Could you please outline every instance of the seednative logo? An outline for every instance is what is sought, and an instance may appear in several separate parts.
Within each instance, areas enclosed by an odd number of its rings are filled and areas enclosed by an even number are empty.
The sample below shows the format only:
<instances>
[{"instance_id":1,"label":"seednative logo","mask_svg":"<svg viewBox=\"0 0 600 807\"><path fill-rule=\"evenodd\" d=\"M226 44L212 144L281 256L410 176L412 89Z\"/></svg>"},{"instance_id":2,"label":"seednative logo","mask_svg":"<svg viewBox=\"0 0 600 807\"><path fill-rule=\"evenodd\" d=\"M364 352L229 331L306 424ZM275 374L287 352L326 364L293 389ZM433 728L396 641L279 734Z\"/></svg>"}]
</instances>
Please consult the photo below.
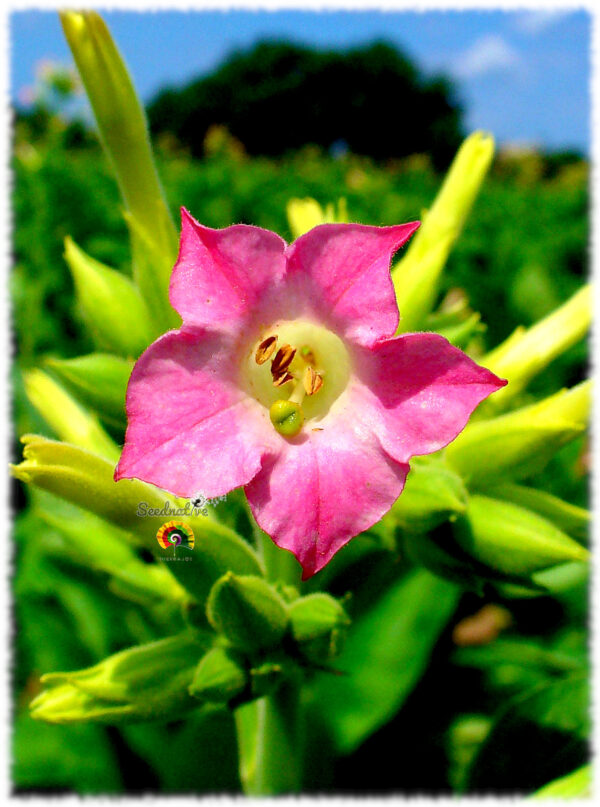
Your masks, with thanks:
<instances>
[{"instance_id":1,"label":"seednative logo","mask_svg":"<svg viewBox=\"0 0 600 807\"><path fill-rule=\"evenodd\" d=\"M194 545L194 535L190 526L184 522L174 520L163 524L158 531L156 536L158 544L164 549L173 549L173 557L165 558L163 560L189 560L192 558L177 558L176 551L179 546L192 551Z\"/></svg>"}]
</instances>

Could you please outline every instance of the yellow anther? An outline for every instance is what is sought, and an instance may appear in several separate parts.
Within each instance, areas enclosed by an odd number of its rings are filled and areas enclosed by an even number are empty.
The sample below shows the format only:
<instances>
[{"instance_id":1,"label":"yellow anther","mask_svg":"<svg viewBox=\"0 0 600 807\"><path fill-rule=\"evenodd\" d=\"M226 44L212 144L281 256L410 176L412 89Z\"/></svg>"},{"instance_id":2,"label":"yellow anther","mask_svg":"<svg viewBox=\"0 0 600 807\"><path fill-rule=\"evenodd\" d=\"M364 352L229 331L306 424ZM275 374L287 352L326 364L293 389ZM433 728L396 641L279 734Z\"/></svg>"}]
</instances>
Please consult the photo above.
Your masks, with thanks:
<instances>
[{"instance_id":1,"label":"yellow anther","mask_svg":"<svg viewBox=\"0 0 600 807\"><path fill-rule=\"evenodd\" d=\"M306 394L310 396L319 391L323 383L323 378L314 370L312 366L308 366L305 370L302 381Z\"/></svg>"},{"instance_id":2,"label":"yellow anther","mask_svg":"<svg viewBox=\"0 0 600 807\"><path fill-rule=\"evenodd\" d=\"M276 349L277 339L277 335L271 336L261 342L256 351L255 356L255 360L257 364L262 365L269 359Z\"/></svg>"}]
</instances>

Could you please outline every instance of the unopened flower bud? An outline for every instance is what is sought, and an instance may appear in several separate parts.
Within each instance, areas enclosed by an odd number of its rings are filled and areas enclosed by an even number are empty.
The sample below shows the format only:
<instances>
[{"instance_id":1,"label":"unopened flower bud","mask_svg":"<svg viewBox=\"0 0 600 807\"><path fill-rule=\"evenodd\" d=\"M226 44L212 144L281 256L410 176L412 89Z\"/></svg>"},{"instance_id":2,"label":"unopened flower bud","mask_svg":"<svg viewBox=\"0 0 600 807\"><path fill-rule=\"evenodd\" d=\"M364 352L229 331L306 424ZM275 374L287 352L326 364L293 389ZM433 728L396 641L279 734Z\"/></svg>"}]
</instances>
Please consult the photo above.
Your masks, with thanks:
<instances>
[{"instance_id":1,"label":"unopened flower bud","mask_svg":"<svg viewBox=\"0 0 600 807\"><path fill-rule=\"evenodd\" d=\"M341 651L350 620L339 602L328 594L319 592L305 596L297 600L289 606L289 610L292 635L299 651L306 658L315 663L325 663L334 659Z\"/></svg>"},{"instance_id":2,"label":"unopened flower bud","mask_svg":"<svg viewBox=\"0 0 600 807\"><path fill-rule=\"evenodd\" d=\"M237 653L231 649L217 646L211 649L199 662L189 689L191 695L201 700L214 703L227 703L242 693L247 686L248 678L242 662Z\"/></svg>"},{"instance_id":3,"label":"unopened flower bud","mask_svg":"<svg viewBox=\"0 0 600 807\"><path fill-rule=\"evenodd\" d=\"M445 450L445 457L449 465L456 470L470 487L487 487L513 479L522 479L539 472L561 447L584 432L589 418L591 382L587 381L569 390L564 390L538 403L489 420L472 422L464 430Z\"/></svg>"},{"instance_id":4,"label":"unopened flower bud","mask_svg":"<svg viewBox=\"0 0 600 807\"><path fill-rule=\"evenodd\" d=\"M496 411L503 407L527 385L529 381L553 360L583 338L590 325L592 312L591 285L586 285L561 306L527 330L520 328L505 341L481 360L481 364L500 376L508 379L508 385L485 402L485 410Z\"/></svg>"},{"instance_id":5,"label":"unopened flower bud","mask_svg":"<svg viewBox=\"0 0 600 807\"><path fill-rule=\"evenodd\" d=\"M439 524L464 512L466 508L467 493L464 484L458 475L437 458L418 458L411 460L411 468L402 494L392 507L390 517L401 529L416 532L427 532Z\"/></svg>"},{"instance_id":6,"label":"unopened flower bud","mask_svg":"<svg viewBox=\"0 0 600 807\"><path fill-rule=\"evenodd\" d=\"M491 163L494 151L493 137L482 132L474 132L463 142L431 207L422 218L422 224L404 255L392 269L392 278L394 282L401 317L399 330L406 332L418 328L435 303L438 279Z\"/></svg>"},{"instance_id":7,"label":"unopened flower bud","mask_svg":"<svg viewBox=\"0 0 600 807\"><path fill-rule=\"evenodd\" d=\"M133 362L115 355L106 353L92 353L87 355L70 359L47 359L45 363L78 398L97 412L105 420L115 425L122 425L125 418L125 398L127 385L133 366Z\"/></svg>"},{"instance_id":8,"label":"unopened flower bud","mask_svg":"<svg viewBox=\"0 0 600 807\"><path fill-rule=\"evenodd\" d=\"M158 333L151 325L152 320L147 307L135 284L126 276L90 257L73 242L68 236L65 240L65 259L73 277L77 301L88 329L97 346L125 357L137 358Z\"/></svg>"},{"instance_id":9,"label":"unopened flower bud","mask_svg":"<svg viewBox=\"0 0 600 807\"><path fill-rule=\"evenodd\" d=\"M529 510L506 501L500 501L487 496L471 495L469 501L466 517L457 528L456 533L459 545L476 560L502 573L524 577L562 563L573 561L586 561L590 555L587 550L547 520Z\"/></svg>"},{"instance_id":10,"label":"unopened flower bud","mask_svg":"<svg viewBox=\"0 0 600 807\"><path fill-rule=\"evenodd\" d=\"M177 636L128 649L112 656L91 668L74 672L46 674L40 681L49 687L31 702L31 717L52 723L103 722L111 724L150 719L173 719L197 705L188 692L198 658L206 648L206 639L190 632Z\"/></svg>"},{"instance_id":11,"label":"unopened flower bud","mask_svg":"<svg viewBox=\"0 0 600 807\"><path fill-rule=\"evenodd\" d=\"M229 572L217 581L210 592L207 605L208 620L216 630L223 634L235 647L250 653L257 650L272 647L278 644L284 636L288 622L288 616L285 603L275 589L262 578L251 576L239 576Z\"/></svg>"},{"instance_id":12,"label":"unopened flower bud","mask_svg":"<svg viewBox=\"0 0 600 807\"><path fill-rule=\"evenodd\" d=\"M59 384L43 371L35 369L24 374L24 383L27 397L57 435L61 439L85 449L109 460L117 460L120 449L99 423L97 417L75 401L71 395Z\"/></svg>"}]
</instances>

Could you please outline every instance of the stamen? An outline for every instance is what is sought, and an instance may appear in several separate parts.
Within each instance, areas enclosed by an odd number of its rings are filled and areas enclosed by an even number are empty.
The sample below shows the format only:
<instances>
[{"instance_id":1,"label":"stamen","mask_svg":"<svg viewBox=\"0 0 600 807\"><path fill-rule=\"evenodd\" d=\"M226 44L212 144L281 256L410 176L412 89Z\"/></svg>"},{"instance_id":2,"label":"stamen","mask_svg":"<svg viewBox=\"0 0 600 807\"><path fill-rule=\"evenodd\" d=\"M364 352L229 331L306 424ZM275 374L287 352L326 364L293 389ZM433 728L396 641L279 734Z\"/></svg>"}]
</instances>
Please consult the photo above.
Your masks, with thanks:
<instances>
[{"instance_id":1,"label":"stamen","mask_svg":"<svg viewBox=\"0 0 600 807\"><path fill-rule=\"evenodd\" d=\"M279 376L287 370L295 355L296 349L288 344L284 344L278 351L273 360L271 368L271 372L274 378Z\"/></svg>"},{"instance_id":2,"label":"stamen","mask_svg":"<svg viewBox=\"0 0 600 807\"><path fill-rule=\"evenodd\" d=\"M302 381L306 394L310 396L319 391L323 383L323 379L322 376L315 372L312 366L308 366L305 370Z\"/></svg>"},{"instance_id":3,"label":"stamen","mask_svg":"<svg viewBox=\"0 0 600 807\"><path fill-rule=\"evenodd\" d=\"M256 351L255 358L256 363L260 365L264 364L269 359L276 349L277 335L269 337L262 342L261 342Z\"/></svg>"},{"instance_id":4,"label":"stamen","mask_svg":"<svg viewBox=\"0 0 600 807\"><path fill-rule=\"evenodd\" d=\"M284 371L281 375L273 379L273 384L275 387L279 387L288 382L294 379L293 375L286 371Z\"/></svg>"}]
</instances>

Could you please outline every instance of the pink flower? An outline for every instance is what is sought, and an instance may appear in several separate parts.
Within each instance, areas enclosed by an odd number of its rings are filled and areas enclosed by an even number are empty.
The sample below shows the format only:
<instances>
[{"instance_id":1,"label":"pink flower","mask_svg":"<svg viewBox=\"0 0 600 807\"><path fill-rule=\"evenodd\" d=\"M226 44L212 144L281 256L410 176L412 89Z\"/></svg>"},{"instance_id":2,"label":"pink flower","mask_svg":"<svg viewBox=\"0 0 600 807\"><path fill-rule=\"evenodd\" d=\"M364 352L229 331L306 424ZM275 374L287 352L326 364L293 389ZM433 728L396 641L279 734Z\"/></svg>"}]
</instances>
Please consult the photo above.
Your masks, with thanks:
<instances>
[{"instance_id":1,"label":"pink flower","mask_svg":"<svg viewBox=\"0 0 600 807\"><path fill-rule=\"evenodd\" d=\"M256 522L280 546L293 552L303 567L304 580L318 571L353 537L376 523L390 508L403 489L411 456L435 452L455 439L480 401L505 384L434 332L395 336L399 318L389 266L393 253L416 231L419 222L382 228L353 224L324 224L313 229L288 246L277 234L252 226L236 225L218 231L202 226L184 210L180 250L170 283L170 301L184 321L181 329L164 334L144 352L134 367L127 393L128 428L115 479L137 477L187 499L201 490L210 499L243 485Z\"/></svg>"}]
</instances>

